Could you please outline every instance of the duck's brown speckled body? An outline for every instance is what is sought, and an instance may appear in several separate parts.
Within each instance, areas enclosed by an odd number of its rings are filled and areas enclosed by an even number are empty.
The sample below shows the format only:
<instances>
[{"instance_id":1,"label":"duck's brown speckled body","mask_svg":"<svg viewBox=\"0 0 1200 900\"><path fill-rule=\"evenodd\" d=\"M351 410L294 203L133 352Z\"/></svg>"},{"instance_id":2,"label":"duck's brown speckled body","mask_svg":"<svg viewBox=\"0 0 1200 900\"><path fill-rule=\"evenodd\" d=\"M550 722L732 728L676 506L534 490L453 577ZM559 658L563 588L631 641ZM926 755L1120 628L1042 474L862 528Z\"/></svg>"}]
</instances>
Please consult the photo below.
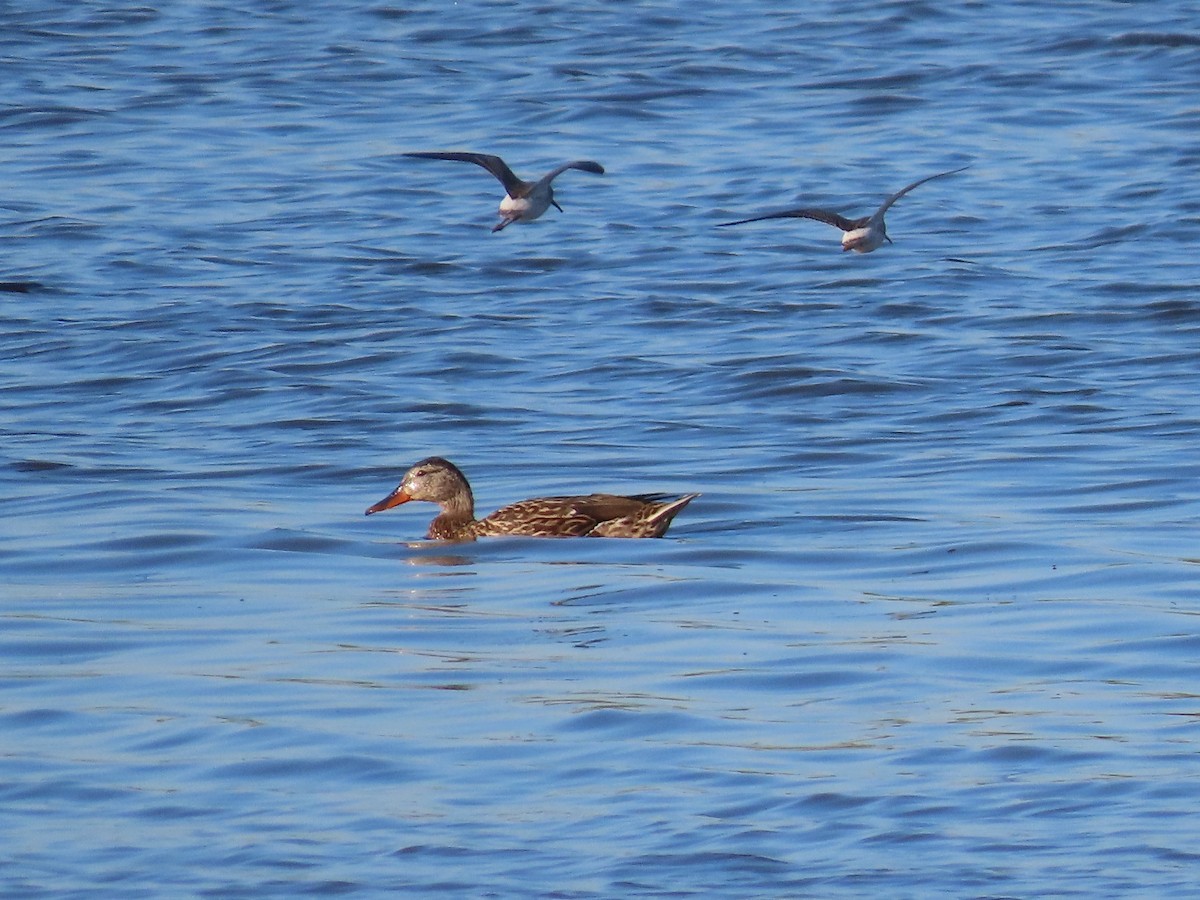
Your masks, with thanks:
<instances>
[{"instance_id":1,"label":"duck's brown speckled body","mask_svg":"<svg viewBox=\"0 0 1200 900\"><path fill-rule=\"evenodd\" d=\"M465 476L455 465L440 457L430 457L412 466L392 493L366 510L367 516L413 500L433 501L441 507L441 513L432 521L427 535L429 539L468 540L486 536L549 536L658 537L665 533L675 515L699 494L668 498L658 495L621 496L608 494L537 498L510 504L482 519L475 519L473 494Z\"/></svg>"}]
</instances>

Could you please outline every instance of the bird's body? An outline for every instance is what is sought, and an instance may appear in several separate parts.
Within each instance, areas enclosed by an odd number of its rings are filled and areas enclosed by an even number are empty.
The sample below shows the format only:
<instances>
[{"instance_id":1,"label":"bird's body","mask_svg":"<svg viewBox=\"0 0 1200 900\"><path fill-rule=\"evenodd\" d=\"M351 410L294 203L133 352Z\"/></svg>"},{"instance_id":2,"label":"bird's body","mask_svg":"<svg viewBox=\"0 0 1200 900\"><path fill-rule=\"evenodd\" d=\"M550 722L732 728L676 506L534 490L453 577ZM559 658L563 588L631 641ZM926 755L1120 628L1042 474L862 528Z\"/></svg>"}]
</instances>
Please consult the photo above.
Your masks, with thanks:
<instances>
[{"instance_id":1,"label":"bird's body","mask_svg":"<svg viewBox=\"0 0 1200 900\"><path fill-rule=\"evenodd\" d=\"M889 208L908 192L931 180L958 173L970 167L963 168L928 176L912 183L888 197L872 215L855 219L849 219L835 212L821 209L803 208L770 213L732 222L720 223L722 227L769 219L784 218L805 218L819 221L837 228L843 232L841 240L842 250L868 253L878 248L885 242L892 242L887 233L884 217Z\"/></svg>"},{"instance_id":2,"label":"bird's body","mask_svg":"<svg viewBox=\"0 0 1200 900\"><path fill-rule=\"evenodd\" d=\"M561 212L561 208L554 198L552 183L556 177L569 169L576 169L602 175L605 171L600 164L589 160L578 160L565 163L555 168L535 182L524 181L517 176L499 156L469 152L405 152L408 157L469 162L483 167L499 180L507 193L499 205L500 221L491 230L496 233L514 222L529 222L537 219L552 205Z\"/></svg>"},{"instance_id":3,"label":"bird's body","mask_svg":"<svg viewBox=\"0 0 1200 900\"><path fill-rule=\"evenodd\" d=\"M449 461L439 457L431 457L413 465L392 493L365 511L370 515L413 500L436 502L442 510L431 524L427 535L429 539L466 540L490 536L553 536L658 537L665 533L675 515L699 494L692 494L676 498L653 495L624 496L608 494L535 498L508 505L482 519L475 519L473 494L463 473Z\"/></svg>"}]
</instances>

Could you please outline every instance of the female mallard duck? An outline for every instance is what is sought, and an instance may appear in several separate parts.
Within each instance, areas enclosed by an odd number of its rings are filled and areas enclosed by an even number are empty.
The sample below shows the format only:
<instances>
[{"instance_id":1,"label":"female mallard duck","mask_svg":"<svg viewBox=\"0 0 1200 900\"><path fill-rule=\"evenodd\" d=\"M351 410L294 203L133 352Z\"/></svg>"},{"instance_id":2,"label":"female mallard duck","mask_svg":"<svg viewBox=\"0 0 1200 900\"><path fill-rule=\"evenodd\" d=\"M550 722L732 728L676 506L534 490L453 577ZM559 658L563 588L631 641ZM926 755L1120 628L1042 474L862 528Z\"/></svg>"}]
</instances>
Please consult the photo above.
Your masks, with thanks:
<instances>
[{"instance_id":1,"label":"female mallard duck","mask_svg":"<svg viewBox=\"0 0 1200 900\"><path fill-rule=\"evenodd\" d=\"M620 496L607 494L529 499L506 506L482 519L475 519L473 494L465 476L456 466L443 458L430 457L413 466L389 495L366 510L367 516L413 500L433 501L441 507L441 512L431 523L427 538L448 540L472 540L478 537L507 535L544 536L660 537L665 533L675 515L699 494L692 494L668 500L661 495Z\"/></svg>"}]
</instances>

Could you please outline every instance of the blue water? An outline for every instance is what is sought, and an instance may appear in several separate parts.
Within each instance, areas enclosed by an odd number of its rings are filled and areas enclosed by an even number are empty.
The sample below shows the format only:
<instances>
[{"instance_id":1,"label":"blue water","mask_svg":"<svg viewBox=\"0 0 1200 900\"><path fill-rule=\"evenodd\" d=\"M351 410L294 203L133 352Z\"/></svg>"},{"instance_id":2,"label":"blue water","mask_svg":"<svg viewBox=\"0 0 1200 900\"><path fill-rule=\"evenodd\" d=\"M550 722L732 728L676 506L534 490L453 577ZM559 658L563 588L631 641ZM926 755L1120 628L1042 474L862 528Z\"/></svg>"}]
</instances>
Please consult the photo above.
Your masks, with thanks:
<instances>
[{"instance_id":1,"label":"blue water","mask_svg":"<svg viewBox=\"0 0 1200 900\"><path fill-rule=\"evenodd\" d=\"M0 210L2 362L0 406L0 893L7 897L301 896L686 897L1181 897L1200 878L1200 262L1200 35L1192 3L773 4L430 3L415 7L318 2L306 4L21 4L5 9ZM450 546L420 541L434 508L419 503L363 517L416 459L449 456L470 475L481 513L520 498L579 491L702 492L662 541L500 539ZM555 185L563 210L491 235L501 188L482 168L400 156L440 148L497 152L528 177L570 158L598 159L606 175L568 172ZM716 222L802 204L862 215L911 180L967 164L967 172L920 186L887 213L892 244L870 255L841 254L835 229L802 219L715 229Z\"/></svg>"}]
</instances>

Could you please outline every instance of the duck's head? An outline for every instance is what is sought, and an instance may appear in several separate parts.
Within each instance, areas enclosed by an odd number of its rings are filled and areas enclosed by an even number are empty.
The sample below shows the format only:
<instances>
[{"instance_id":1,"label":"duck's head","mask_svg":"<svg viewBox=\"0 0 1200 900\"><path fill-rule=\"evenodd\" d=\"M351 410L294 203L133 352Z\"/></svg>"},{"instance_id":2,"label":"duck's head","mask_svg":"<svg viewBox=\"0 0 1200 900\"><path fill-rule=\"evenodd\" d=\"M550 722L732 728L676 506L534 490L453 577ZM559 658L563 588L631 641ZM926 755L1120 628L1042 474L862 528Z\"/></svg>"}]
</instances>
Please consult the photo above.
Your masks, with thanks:
<instances>
[{"instance_id":1,"label":"duck's head","mask_svg":"<svg viewBox=\"0 0 1200 900\"><path fill-rule=\"evenodd\" d=\"M399 484L389 495L367 509L366 516L383 511L413 500L433 502L444 507L462 507L465 499L467 512L473 509L473 499L469 485L464 475L454 464L440 457L430 457L419 462L407 471Z\"/></svg>"}]
</instances>

